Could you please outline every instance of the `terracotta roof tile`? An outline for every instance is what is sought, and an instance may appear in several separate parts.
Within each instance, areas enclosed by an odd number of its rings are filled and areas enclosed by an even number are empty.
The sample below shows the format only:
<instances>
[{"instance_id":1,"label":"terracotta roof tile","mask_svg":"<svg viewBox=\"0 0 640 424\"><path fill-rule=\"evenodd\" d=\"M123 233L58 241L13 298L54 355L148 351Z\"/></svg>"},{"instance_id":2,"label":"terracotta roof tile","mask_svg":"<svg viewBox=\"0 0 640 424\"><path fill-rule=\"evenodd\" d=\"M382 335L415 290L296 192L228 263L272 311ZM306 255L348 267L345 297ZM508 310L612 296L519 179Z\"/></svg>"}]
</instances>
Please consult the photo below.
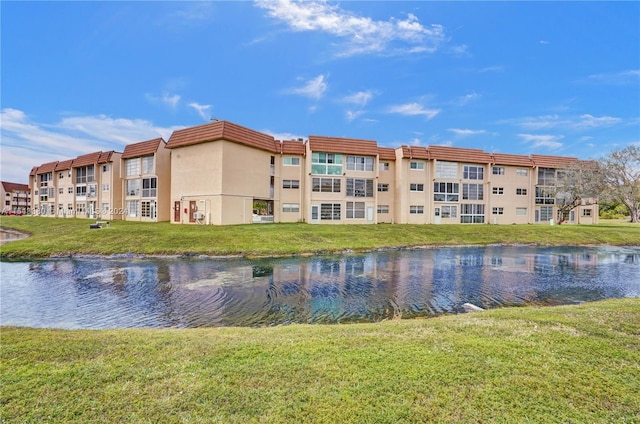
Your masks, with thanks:
<instances>
[{"instance_id":1,"label":"terracotta roof tile","mask_svg":"<svg viewBox=\"0 0 640 424\"><path fill-rule=\"evenodd\" d=\"M226 121L215 122L174 131L171 136L166 146L168 148L174 148L207 142L221 140L227 140L272 152L276 152L275 140L272 136Z\"/></svg>"},{"instance_id":2,"label":"terracotta roof tile","mask_svg":"<svg viewBox=\"0 0 640 424\"><path fill-rule=\"evenodd\" d=\"M150 155L154 154L158 149L161 143L165 143L162 138L158 138L150 140L126 145L121 159L125 159Z\"/></svg>"},{"instance_id":3,"label":"terracotta roof tile","mask_svg":"<svg viewBox=\"0 0 640 424\"><path fill-rule=\"evenodd\" d=\"M395 150L394 148L382 147L378 147L378 153L379 159L388 160L395 160L396 158Z\"/></svg>"},{"instance_id":4,"label":"terracotta roof tile","mask_svg":"<svg viewBox=\"0 0 640 424\"><path fill-rule=\"evenodd\" d=\"M27 191L29 191L29 186L25 184L6 182L2 181L1 183L3 187L6 192Z\"/></svg>"},{"instance_id":5,"label":"terracotta roof tile","mask_svg":"<svg viewBox=\"0 0 640 424\"><path fill-rule=\"evenodd\" d=\"M75 159L73 161L72 167L75 168L87 166L93 164L97 164L101 156L102 152L96 152L92 153L79 156Z\"/></svg>"},{"instance_id":6,"label":"terracotta roof tile","mask_svg":"<svg viewBox=\"0 0 640 424\"><path fill-rule=\"evenodd\" d=\"M112 150L113 151L101 152L97 163L102 164L107 163L112 161L112 158L113 156L116 152Z\"/></svg>"},{"instance_id":7,"label":"terracotta roof tile","mask_svg":"<svg viewBox=\"0 0 640 424\"><path fill-rule=\"evenodd\" d=\"M429 151L431 159L436 159L445 161L477 163L491 163L492 159L490 154L479 149L460 148L456 147L442 146L429 146Z\"/></svg>"},{"instance_id":8,"label":"terracotta roof tile","mask_svg":"<svg viewBox=\"0 0 640 424\"><path fill-rule=\"evenodd\" d=\"M564 168L568 168L575 165L580 161L576 158L572 157L540 155L531 154L531 158L535 166L540 167L561 169Z\"/></svg>"},{"instance_id":9,"label":"terracotta roof tile","mask_svg":"<svg viewBox=\"0 0 640 424\"><path fill-rule=\"evenodd\" d=\"M283 154L292 154L305 155L306 149L304 143L299 141L289 140L283 141L275 141L276 151Z\"/></svg>"},{"instance_id":10,"label":"terracotta roof tile","mask_svg":"<svg viewBox=\"0 0 640 424\"><path fill-rule=\"evenodd\" d=\"M313 152L344 153L342 154L359 154L369 156L376 156L378 152L377 142L373 140L368 140L345 138L318 136L309 136L308 141L310 149Z\"/></svg>"},{"instance_id":11,"label":"terracotta roof tile","mask_svg":"<svg viewBox=\"0 0 640 424\"><path fill-rule=\"evenodd\" d=\"M410 159L421 159L430 160L430 154L428 149L422 146L409 146L403 145L400 147L402 150L402 157Z\"/></svg>"},{"instance_id":12,"label":"terracotta roof tile","mask_svg":"<svg viewBox=\"0 0 640 424\"><path fill-rule=\"evenodd\" d=\"M29 175L32 176L38 175L37 174L38 168L39 167L35 166L34 167L33 166Z\"/></svg>"},{"instance_id":13,"label":"terracotta roof tile","mask_svg":"<svg viewBox=\"0 0 640 424\"><path fill-rule=\"evenodd\" d=\"M533 167L534 165L532 160L529 156L508 154L496 153L492 153L492 164L503 165L520 166L529 167Z\"/></svg>"},{"instance_id":14,"label":"terracotta roof tile","mask_svg":"<svg viewBox=\"0 0 640 424\"><path fill-rule=\"evenodd\" d=\"M55 171L58 171L67 170L71 169L73 161L74 160L71 159L67 160L58 162L57 167L56 165Z\"/></svg>"},{"instance_id":15,"label":"terracotta roof tile","mask_svg":"<svg viewBox=\"0 0 640 424\"><path fill-rule=\"evenodd\" d=\"M58 163L58 161L53 161L55 162L49 162L41 165L37 170L37 174L42 174L52 172L55 170Z\"/></svg>"}]
</instances>

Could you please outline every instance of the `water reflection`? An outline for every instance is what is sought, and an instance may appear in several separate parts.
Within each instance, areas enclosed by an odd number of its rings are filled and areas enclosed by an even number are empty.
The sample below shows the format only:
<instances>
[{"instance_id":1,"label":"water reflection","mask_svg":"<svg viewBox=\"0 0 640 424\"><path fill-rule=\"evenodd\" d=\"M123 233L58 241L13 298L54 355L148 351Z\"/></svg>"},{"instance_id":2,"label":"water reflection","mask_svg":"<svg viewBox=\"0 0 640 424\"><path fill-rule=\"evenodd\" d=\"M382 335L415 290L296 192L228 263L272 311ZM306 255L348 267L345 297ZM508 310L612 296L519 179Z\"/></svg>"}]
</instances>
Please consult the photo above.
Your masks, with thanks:
<instances>
[{"instance_id":1,"label":"water reflection","mask_svg":"<svg viewBox=\"0 0 640 424\"><path fill-rule=\"evenodd\" d=\"M409 250L308 258L266 259L253 261L236 259L148 259L60 260L25 262L5 262L1 264L1 305L0 316L2 324L38 327L83 328L238 326L258 326L294 323L329 323L374 321L461 312L466 301L485 308L507 305L572 303L615 297L640 297L640 247L546 248L522 247L465 247L418 250Z\"/></svg>"}]
</instances>

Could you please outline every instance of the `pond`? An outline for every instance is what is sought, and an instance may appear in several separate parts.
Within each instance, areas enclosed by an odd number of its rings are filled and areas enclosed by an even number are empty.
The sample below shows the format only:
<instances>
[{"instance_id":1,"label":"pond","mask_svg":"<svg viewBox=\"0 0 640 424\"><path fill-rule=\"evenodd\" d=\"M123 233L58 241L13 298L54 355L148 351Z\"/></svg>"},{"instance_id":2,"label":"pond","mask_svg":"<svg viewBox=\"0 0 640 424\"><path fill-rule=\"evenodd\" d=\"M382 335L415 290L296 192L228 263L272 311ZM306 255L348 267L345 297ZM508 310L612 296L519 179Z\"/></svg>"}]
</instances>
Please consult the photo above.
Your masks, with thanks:
<instances>
[{"instance_id":1,"label":"pond","mask_svg":"<svg viewBox=\"0 0 640 424\"><path fill-rule=\"evenodd\" d=\"M248 260L244 259L182 258L143 259L132 257L65 259L1 263L0 321L2 325L75 329L83 328L94 329L140 327L265 326L295 323L332 323L367 322L465 312L462 304L469 303L485 308L519 305L550 305L584 302L609 298L640 297L640 247L570 247L490 246L399 250L345 255Z\"/></svg>"}]
</instances>

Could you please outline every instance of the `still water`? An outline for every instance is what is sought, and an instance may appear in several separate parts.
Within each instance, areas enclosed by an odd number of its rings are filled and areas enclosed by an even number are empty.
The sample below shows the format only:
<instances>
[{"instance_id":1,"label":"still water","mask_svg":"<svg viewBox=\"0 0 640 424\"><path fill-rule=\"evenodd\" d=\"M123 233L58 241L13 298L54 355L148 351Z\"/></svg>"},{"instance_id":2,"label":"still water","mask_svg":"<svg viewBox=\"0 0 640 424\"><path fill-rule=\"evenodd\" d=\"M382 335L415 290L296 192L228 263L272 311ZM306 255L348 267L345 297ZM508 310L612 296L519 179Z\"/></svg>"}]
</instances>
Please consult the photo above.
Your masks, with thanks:
<instances>
[{"instance_id":1,"label":"still water","mask_svg":"<svg viewBox=\"0 0 640 424\"><path fill-rule=\"evenodd\" d=\"M75 329L80 328L246 326L264 326L294 323L330 323L365 322L463 312L462 304L468 302L484 308L531 304L541 305L575 303L609 298L640 297L640 247L511 247L495 246L405 250L306 258L287 258L254 260L197 258L163 259L113 258L105 259L70 259L1 263L0 306L0 324L5 325Z\"/></svg>"}]
</instances>

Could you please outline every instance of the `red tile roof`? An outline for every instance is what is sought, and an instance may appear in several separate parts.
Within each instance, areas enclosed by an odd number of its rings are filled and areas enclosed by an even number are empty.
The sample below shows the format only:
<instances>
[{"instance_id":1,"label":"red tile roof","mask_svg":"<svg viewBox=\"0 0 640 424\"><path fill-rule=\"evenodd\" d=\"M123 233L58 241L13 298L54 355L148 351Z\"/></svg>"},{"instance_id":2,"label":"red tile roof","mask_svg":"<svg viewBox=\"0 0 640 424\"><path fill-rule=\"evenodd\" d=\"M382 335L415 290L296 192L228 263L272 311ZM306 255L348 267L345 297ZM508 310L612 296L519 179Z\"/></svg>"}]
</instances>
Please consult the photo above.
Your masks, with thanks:
<instances>
[{"instance_id":1,"label":"red tile roof","mask_svg":"<svg viewBox=\"0 0 640 424\"><path fill-rule=\"evenodd\" d=\"M69 170L72 166L73 160L69 159L71 160L67 160L58 162L57 167L56 165L55 171Z\"/></svg>"},{"instance_id":2,"label":"red tile roof","mask_svg":"<svg viewBox=\"0 0 640 424\"><path fill-rule=\"evenodd\" d=\"M428 149L422 146L409 146L403 145L399 148L402 149L402 157L410 159L422 159L429 160L430 158Z\"/></svg>"},{"instance_id":3,"label":"red tile roof","mask_svg":"<svg viewBox=\"0 0 640 424\"><path fill-rule=\"evenodd\" d=\"M25 184L6 182L2 181L1 183L3 187L6 192L28 191L29 191L29 186Z\"/></svg>"},{"instance_id":4,"label":"red tile roof","mask_svg":"<svg viewBox=\"0 0 640 424\"><path fill-rule=\"evenodd\" d=\"M309 136L308 141L311 152L341 153L346 154L357 154L369 156L376 156L378 152L377 142L373 140L368 140L345 138L318 136Z\"/></svg>"},{"instance_id":5,"label":"red tile roof","mask_svg":"<svg viewBox=\"0 0 640 424\"><path fill-rule=\"evenodd\" d=\"M540 167L561 169L564 168L568 168L575 165L580 161L576 158L570 157L556 156L538 155L532 154L531 158L535 166Z\"/></svg>"},{"instance_id":6,"label":"red tile roof","mask_svg":"<svg viewBox=\"0 0 640 424\"><path fill-rule=\"evenodd\" d=\"M275 141L276 151L283 154L293 154L304 155L306 151L304 143L300 141L287 140L285 141Z\"/></svg>"},{"instance_id":7,"label":"red tile roof","mask_svg":"<svg viewBox=\"0 0 640 424\"><path fill-rule=\"evenodd\" d=\"M106 152L100 152L100 155L97 163L102 164L107 163L112 161L112 158L115 152L116 151L110 151Z\"/></svg>"},{"instance_id":8,"label":"red tile roof","mask_svg":"<svg viewBox=\"0 0 640 424\"><path fill-rule=\"evenodd\" d=\"M125 159L150 155L154 154L158 149L161 143L165 143L162 138L158 138L149 140L132 144L126 145L121 159Z\"/></svg>"},{"instance_id":9,"label":"red tile roof","mask_svg":"<svg viewBox=\"0 0 640 424\"><path fill-rule=\"evenodd\" d=\"M378 147L378 153L379 159L386 160L395 160L396 158L395 150L394 148L382 147Z\"/></svg>"},{"instance_id":10,"label":"red tile roof","mask_svg":"<svg viewBox=\"0 0 640 424\"><path fill-rule=\"evenodd\" d=\"M272 152L277 152L274 137L227 121L219 121L215 122L174 131L166 145L168 149L192 145L207 142L222 140L227 140Z\"/></svg>"},{"instance_id":11,"label":"red tile roof","mask_svg":"<svg viewBox=\"0 0 640 424\"><path fill-rule=\"evenodd\" d=\"M491 163L492 161L491 155L479 149L474 149L443 146L429 146L430 158L446 161L477 163Z\"/></svg>"},{"instance_id":12,"label":"red tile roof","mask_svg":"<svg viewBox=\"0 0 640 424\"><path fill-rule=\"evenodd\" d=\"M43 164L39 167L37 169L37 174L42 174L52 172L55 170L58 163L58 161L53 161L55 162L50 162Z\"/></svg>"},{"instance_id":13,"label":"red tile roof","mask_svg":"<svg viewBox=\"0 0 640 424\"><path fill-rule=\"evenodd\" d=\"M37 174L38 168L39 167L35 166L34 167L33 166L29 175L32 176L38 175Z\"/></svg>"},{"instance_id":14,"label":"red tile roof","mask_svg":"<svg viewBox=\"0 0 640 424\"><path fill-rule=\"evenodd\" d=\"M492 153L492 164L503 165L519 166L528 167L532 167L534 166L533 162L530 157L522 155L518 155L497 153Z\"/></svg>"},{"instance_id":15,"label":"red tile roof","mask_svg":"<svg viewBox=\"0 0 640 424\"><path fill-rule=\"evenodd\" d=\"M88 165L97 164L101 156L102 152L96 152L92 153L79 156L73 160L73 168L83 167Z\"/></svg>"}]
</instances>

